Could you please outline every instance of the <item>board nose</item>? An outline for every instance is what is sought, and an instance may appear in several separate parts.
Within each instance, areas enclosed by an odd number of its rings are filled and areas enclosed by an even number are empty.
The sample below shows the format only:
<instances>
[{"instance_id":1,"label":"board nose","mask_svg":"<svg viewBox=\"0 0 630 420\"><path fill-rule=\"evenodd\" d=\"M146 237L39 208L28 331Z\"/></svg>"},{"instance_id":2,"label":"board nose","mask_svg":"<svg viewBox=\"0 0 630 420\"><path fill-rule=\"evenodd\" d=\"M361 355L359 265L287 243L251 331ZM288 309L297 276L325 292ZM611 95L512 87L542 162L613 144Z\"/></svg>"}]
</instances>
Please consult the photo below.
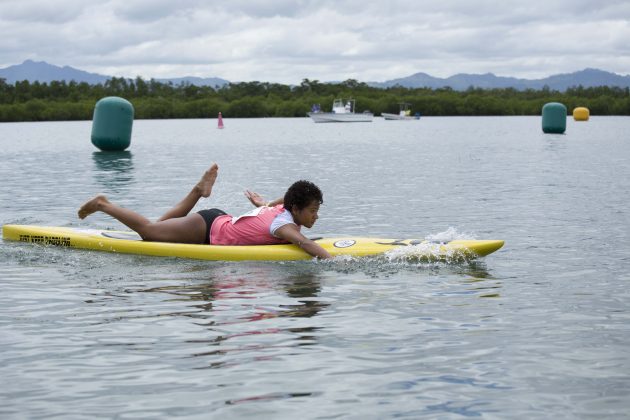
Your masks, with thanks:
<instances>
[{"instance_id":1,"label":"board nose","mask_svg":"<svg viewBox=\"0 0 630 420\"><path fill-rule=\"evenodd\" d=\"M496 251L501 248L504 244L504 240L483 240L478 242L478 246L475 247L475 252L480 256L485 256Z\"/></svg>"}]
</instances>

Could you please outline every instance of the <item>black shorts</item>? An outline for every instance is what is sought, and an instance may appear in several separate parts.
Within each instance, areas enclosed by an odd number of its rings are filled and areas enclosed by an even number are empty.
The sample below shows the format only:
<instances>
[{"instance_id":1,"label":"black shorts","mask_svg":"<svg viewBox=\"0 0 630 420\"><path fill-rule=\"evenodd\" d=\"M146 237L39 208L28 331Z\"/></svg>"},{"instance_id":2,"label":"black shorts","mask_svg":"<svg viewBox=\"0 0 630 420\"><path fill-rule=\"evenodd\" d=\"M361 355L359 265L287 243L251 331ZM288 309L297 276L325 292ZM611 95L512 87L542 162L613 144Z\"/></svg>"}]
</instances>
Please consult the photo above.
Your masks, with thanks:
<instances>
[{"instance_id":1,"label":"black shorts","mask_svg":"<svg viewBox=\"0 0 630 420\"><path fill-rule=\"evenodd\" d=\"M206 223L206 227L205 244L209 244L211 226L216 218L223 215L227 215L228 214L219 209L214 208L212 209L207 209L196 212L201 215Z\"/></svg>"}]
</instances>

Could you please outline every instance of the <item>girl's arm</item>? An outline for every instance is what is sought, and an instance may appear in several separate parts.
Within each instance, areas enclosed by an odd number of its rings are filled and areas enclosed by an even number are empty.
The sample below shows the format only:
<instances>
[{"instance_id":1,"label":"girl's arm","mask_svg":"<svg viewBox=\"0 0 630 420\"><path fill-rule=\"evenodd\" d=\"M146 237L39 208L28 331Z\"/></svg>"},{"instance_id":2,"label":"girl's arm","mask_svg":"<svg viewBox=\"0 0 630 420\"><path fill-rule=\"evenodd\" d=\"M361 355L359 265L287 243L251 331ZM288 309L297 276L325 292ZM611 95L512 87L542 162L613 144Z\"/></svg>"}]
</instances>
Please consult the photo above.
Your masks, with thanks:
<instances>
[{"instance_id":1,"label":"girl's arm","mask_svg":"<svg viewBox=\"0 0 630 420\"><path fill-rule=\"evenodd\" d=\"M266 205L270 207L273 207L279 204L283 204L284 203L284 199L285 198L281 197L267 203Z\"/></svg>"},{"instance_id":2,"label":"girl's arm","mask_svg":"<svg viewBox=\"0 0 630 420\"><path fill-rule=\"evenodd\" d=\"M332 258L332 256L323 248L315 242L305 237L298 229L296 225L288 224L279 228L275 231L275 235L285 240L297 245L309 254L317 258L324 259Z\"/></svg>"},{"instance_id":3,"label":"girl's arm","mask_svg":"<svg viewBox=\"0 0 630 420\"><path fill-rule=\"evenodd\" d=\"M268 202L265 201L262 196L255 192L250 191L246 189L245 195L253 205L257 207L266 206L272 207L279 204L283 204L283 198L279 198Z\"/></svg>"}]
</instances>

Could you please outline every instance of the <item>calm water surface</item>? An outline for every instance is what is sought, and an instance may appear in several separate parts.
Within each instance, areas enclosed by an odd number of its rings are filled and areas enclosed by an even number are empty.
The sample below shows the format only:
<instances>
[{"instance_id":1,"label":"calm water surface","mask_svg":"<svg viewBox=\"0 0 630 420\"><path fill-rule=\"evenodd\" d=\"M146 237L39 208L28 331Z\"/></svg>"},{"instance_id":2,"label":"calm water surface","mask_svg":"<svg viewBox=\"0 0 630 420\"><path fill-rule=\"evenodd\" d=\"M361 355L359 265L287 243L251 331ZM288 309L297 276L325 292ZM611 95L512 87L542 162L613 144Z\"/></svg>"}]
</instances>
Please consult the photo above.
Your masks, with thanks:
<instances>
[{"instance_id":1,"label":"calm water surface","mask_svg":"<svg viewBox=\"0 0 630 420\"><path fill-rule=\"evenodd\" d=\"M539 117L485 118L424 118L419 121L318 125L307 119L225 120L226 129L217 131L215 120L135 121L131 151L117 154L97 152L90 142L91 122L0 124L0 223L122 228L114 219L98 214L80 222L75 215L79 204L98 192L156 219L188 191L213 160L220 164L220 176L212 197L198 204L240 213L251 207L241 192L248 187L271 199L281 195L292 181L306 177L323 188L325 203L311 235L354 235L402 238L436 236L505 239L505 248L480 261L428 264L406 259L375 259L290 263L190 261L70 250L0 241L0 418L243 418L255 415L264 418L525 418L530 419L625 418L630 410L630 219L628 210L630 186L630 118L594 117L582 124L569 120L566 135L542 135Z\"/></svg>"}]
</instances>

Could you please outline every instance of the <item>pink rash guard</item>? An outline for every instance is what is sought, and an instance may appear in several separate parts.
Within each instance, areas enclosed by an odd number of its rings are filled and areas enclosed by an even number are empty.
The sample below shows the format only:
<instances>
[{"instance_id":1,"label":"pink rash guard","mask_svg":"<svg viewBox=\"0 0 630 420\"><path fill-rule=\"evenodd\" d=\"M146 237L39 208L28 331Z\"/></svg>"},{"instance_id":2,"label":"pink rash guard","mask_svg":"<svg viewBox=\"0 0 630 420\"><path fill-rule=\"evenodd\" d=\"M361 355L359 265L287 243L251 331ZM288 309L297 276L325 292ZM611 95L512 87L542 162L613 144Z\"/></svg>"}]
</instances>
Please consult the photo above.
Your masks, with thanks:
<instances>
[{"instance_id":1,"label":"pink rash guard","mask_svg":"<svg viewBox=\"0 0 630 420\"><path fill-rule=\"evenodd\" d=\"M281 204L274 207L259 207L248 213L239 217L233 217L229 215L223 215L216 218L212 224L210 234L210 244L215 245L260 245L283 244L288 242L273 235L270 230L272 224L275 218L284 212L284 208Z\"/></svg>"}]
</instances>

